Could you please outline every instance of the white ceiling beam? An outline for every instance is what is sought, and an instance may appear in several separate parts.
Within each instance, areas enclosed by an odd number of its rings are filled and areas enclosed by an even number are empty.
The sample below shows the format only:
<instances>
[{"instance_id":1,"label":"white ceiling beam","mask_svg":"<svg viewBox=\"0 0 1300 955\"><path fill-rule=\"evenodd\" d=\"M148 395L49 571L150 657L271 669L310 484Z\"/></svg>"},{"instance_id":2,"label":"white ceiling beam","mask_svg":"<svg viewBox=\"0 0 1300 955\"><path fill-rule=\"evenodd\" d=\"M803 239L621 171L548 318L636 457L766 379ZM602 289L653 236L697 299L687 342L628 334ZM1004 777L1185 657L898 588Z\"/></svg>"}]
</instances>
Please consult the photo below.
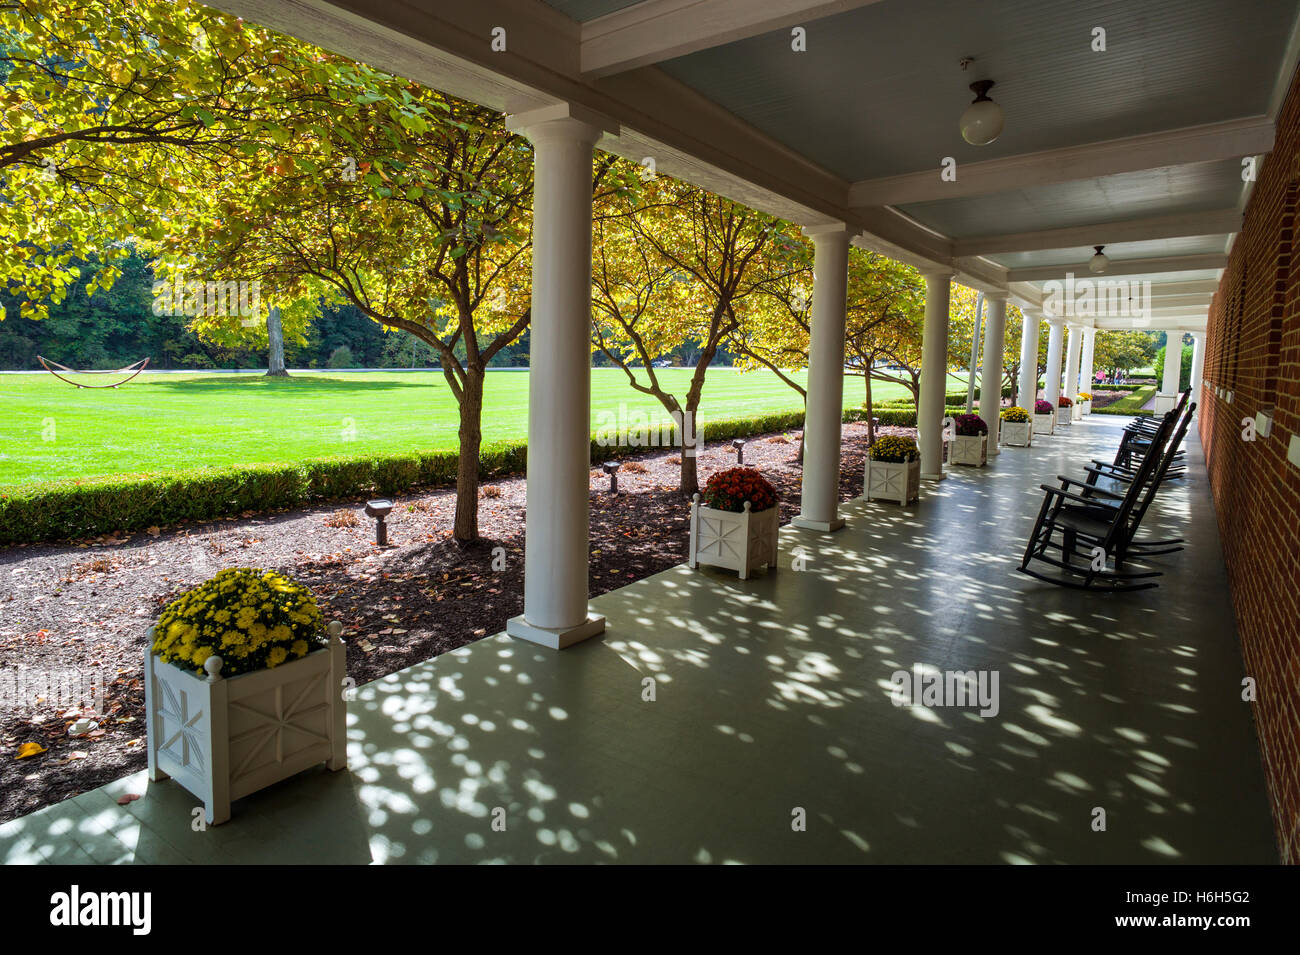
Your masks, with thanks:
<instances>
[{"instance_id":1,"label":"white ceiling beam","mask_svg":"<svg viewBox=\"0 0 1300 955\"><path fill-rule=\"evenodd\" d=\"M1208 300L1217 289L1219 284L1217 280L1204 280L1152 282L1152 295L1157 298L1198 295Z\"/></svg>"},{"instance_id":2,"label":"white ceiling beam","mask_svg":"<svg viewBox=\"0 0 1300 955\"><path fill-rule=\"evenodd\" d=\"M1222 253L1196 255L1117 260L1112 258L1109 266L1102 278L1127 275L1161 274L1226 268L1228 256ZM1077 263L1060 265L1017 268L1007 271L1008 282L1034 282L1064 279L1067 273L1073 272L1077 277L1090 275L1087 269L1087 255Z\"/></svg>"},{"instance_id":3,"label":"white ceiling beam","mask_svg":"<svg viewBox=\"0 0 1300 955\"><path fill-rule=\"evenodd\" d=\"M953 241L954 255L965 256L1013 252L1024 252L1079 247L1081 251L1091 246L1195 236L1226 234L1240 230L1241 215L1235 208L1205 212L1172 215L1022 233L982 236Z\"/></svg>"},{"instance_id":4,"label":"white ceiling beam","mask_svg":"<svg viewBox=\"0 0 1300 955\"><path fill-rule=\"evenodd\" d=\"M853 222L862 228L863 234L856 244L862 247L921 269L952 263L952 244L950 240L922 226L903 214L888 208L854 209Z\"/></svg>"},{"instance_id":5,"label":"white ceiling beam","mask_svg":"<svg viewBox=\"0 0 1300 955\"><path fill-rule=\"evenodd\" d=\"M1153 284L1151 290L1151 303L1154 308L1163 309L1181 307L1196 307L1204 310L1208 308L1211 296L1202 294L1190 295L1160 295L1159 287Z\"/></svg>"},{"instance_id":6,"label":"white ceiling beam","mask_svg":"<svg viewBox=\"0 0 1300 955\"><path fill-rule=\"evenodd\" d=\"M1206 317L1196 318L1163 318L1155 317L1147 319L1124 317L1095 318L1093 325L1099 330L1138 330L1142 331L1169 330L1204 331L1207 324Z\"/></svg>"},{"instance_id":7,"label":"white ceiling beam","mask_svg":"<svg viewBox=\"0 0 1300 955\"><path fill-rule=\"evenodd\" d=\"M1151 312L1160 316L1183 316L1183 314L1190 314L1194 316L1208 312L1210 307L1208 301L1200 301L1194 305L1167 305L1156 299L1151 300Z\"/></svg>"},{"instance_id":8,"label":"white ceiling beam","mask_svg":"<svg viewBox=\"0 0 1300 955\"><path fill-rule=\"evenodd\" d=\"M1275 135L1274 123L1262 116L1031 153L980 162L958 164L954 181L942 181L938 165L932 170L856 182L850 187L849 202L851 206L893 205L983 195L1172 166L1244 157L1272 151Z\"/></svg>"},{"instance_id":9,"label":"white ceiling beam","mask_svg":"<svg viewBox=\"0 0 1300 955\"><path fill-rule=\"evenodd\" d=\"M804 25L821 18L868 5L878 0L725 0L643 0L637 4L584 23L581 28L581 69L584 74L598 77L623 72L786 27Z\"/></svg>"}]
</instances>

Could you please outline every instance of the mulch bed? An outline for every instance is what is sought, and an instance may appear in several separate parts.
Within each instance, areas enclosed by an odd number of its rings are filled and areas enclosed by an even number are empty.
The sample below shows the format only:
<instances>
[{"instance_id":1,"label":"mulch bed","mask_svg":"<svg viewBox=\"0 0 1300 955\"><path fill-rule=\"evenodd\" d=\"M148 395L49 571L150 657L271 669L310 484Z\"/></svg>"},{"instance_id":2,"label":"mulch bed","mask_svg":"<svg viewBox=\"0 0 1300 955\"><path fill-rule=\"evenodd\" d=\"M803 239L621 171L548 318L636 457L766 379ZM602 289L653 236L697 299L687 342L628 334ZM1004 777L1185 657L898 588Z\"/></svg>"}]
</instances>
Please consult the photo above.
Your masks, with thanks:
<instances>
[{"instance_id":1,"label":"mulch bed","mask_svg":"<svg viewBox=\"0 0 1300 955\"><path fill-rule=\"evenodd\" d=\"M28 677L55 671L105 674L109 686L92 717L100 724L94 735L71 738L66 730L83 711L52 698L17 707L0 679L0 822L101 786L145 767L142 661L148 627L166 601L228 566L253 566L284 571L311 587L327 618L344 622L348 673L360 685L503 630L507 619L522 612L525 480L520 477L491 482L480 489L479 542L464 547L450 537L456 497L451 487L401 498L389 519L389 546L375 546L373 523L358 512L361 502L232 519L57 545L31 545L0 550L0 571L11 584L0 604L0 673ZM591 472L590 584L592 597L686 561L690 510L676 490L681 464L673 451L625 456L616 500L608 492L608 478L597 468ZM782 524L797 514L801 473L797 459L799 431L750 438L744 450L745 463L758 469L778 488ZM840 493L844 501L861 493L867 426L847 423L844 427ZM735 465L735 452L723 443L700 452L700 486L711 472ZM40 754L16 760L19 747L31 741L47 748ZM492 570L497 547L504 548L505 570ZM880 427L877 433L915 435L915 429Z\"/></svg>"}]
</instances>

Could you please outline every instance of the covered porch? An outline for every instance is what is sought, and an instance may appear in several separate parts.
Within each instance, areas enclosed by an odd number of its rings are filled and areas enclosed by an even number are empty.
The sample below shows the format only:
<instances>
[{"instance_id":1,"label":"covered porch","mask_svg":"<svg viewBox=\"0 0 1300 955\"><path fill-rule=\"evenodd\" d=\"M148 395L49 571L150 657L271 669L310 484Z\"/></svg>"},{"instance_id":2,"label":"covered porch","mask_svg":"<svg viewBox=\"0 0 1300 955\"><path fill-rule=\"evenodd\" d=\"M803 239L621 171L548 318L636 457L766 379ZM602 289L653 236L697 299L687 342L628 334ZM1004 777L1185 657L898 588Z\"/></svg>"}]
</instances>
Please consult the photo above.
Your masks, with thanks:
<instances>
[{"instance_id":1,"label":"covered porch","mask_svg":"<svg viewBox=\"0 0 1300 955\"><path fill-rule=\"evenodd\" d=\"M1251 711L1240 699L1242 663L1202 453L1194 433L1188 436L1189 476L1163 488L1147 521L1151 534L1187 537L1187 549L1159 560L1158 590L1096 597L1046 585L1014 572L1040 500L1039 484L1114 451L1124 419L1093 416L1029 449L1007 448L984 469L954 469L911 507L854 501L841 506L846 527L832 535L787 525L780 533L780 570L751 579L681 566L592 600L607 632L559 653L501 634L359 688L349 708L349 772L312 771L237 803L231 822L199 832L190 827L195 800L172 782L150 784L143 772L0 827L0 861L75 863L659 862L1273 863L1277 854ZM893 706L890 677L915 666L938 671L986 671L999 677L999 712L983 719L975 709ZM1098 807L1106 812L1105 832L1093 829ZM806 831L792 827L798 809L806 811Z\"/></svg>"}]
</instances>

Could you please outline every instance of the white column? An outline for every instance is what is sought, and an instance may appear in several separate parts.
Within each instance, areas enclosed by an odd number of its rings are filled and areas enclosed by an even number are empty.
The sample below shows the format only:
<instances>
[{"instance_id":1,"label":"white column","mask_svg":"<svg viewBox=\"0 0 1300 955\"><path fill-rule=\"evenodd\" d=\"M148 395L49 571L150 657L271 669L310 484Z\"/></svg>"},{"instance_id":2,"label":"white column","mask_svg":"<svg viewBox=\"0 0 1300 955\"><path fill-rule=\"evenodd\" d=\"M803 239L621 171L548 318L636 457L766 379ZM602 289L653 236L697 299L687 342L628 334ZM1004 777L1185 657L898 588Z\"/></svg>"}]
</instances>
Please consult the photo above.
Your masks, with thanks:
<instances>
[{"instance_id":1,"label":"white column","mask_svg":"<svg viewBox=\"0 0 1300 955\"><path fill-rule=\"evenodd\" d=\"M1054 316L1048 319L1050 328L1044 391L1044 399L1051 403L1054 410L1057 406L1057 401L1061 393L1062 361L1062 344L1064 324L1064 317Z\"/></svg>"},{"instance_id":2,"label":"white column","mask_svg":"<svg viewBox=\"0 0 1300 955\"><path fill-rule=\"evenodd\" d=\"M1032 416L1034 412L1034 404L1037 394L1038 369L1037 365L1039 340L1041 324L1041 310L1022 304L1020 310L1023 318L1018 395L1017 400L1019 406L1027 409Z\"/></svg>"},{"instance_id":3,"label":"white column","mask_svg":"<svg viewBox=\"0 0 1300 955\"><path fill-rule=\"evenodd\" d=\"M1095 327L1084 327L1083 348L1080 372L1080 390L1090 393L1093 391L1094 365L1094 352L1096 333Z\"/></svg>"},{"instance_id":4,"label":"white column","mask_svg":"<svg viewBox=\"0 0 1300 955\"><path fill-rule=\"evenodd\" d=\"M1205 332L1192 332L1193 342L1193 357L1191 370L1190 385L1192 391L1191 400L1201 404L1200 390L1203 373L1205 336Z\"/></svg>"},{"instance_id":5,"label":"white column","mask_svg":"<svg viewBox=\"0 0 1300 955\"><path fill-rule=\"evenodd\" d=\"M848 251L851 234L843 224L804 230L813 240L815 249L813 297L810 336L805 428L803 439L803 469L800 514L793 519L794 526L827 532L839 529L845 523L838 515L838 507L843 409L843 381L847 286Z\"/></svg>"},{"instance_id":6,"label":"white column","mask_svg":"<svg viewBox=\"0 0 1300 955\"><path fill-rule=\"evenodd\" d=\"M1071 324L1067 326L1069 332L1064 375L1064 381L1062 394L1074 402L1079 389L1078 384L1081 353L1081 337L1084 326L1077 324Z\"/></svg>"},{"instance_id":7,"label":"white column","mask_svg":"<svg viewBox=\"0 0 1300 955\"><path fill-rule=\"evenodd\" d=\"M951 270L925 272L926 293L918 417L918 433L921 456L921 477L930 480L943 480L945 476L942 465L942 422L945 415L944 401L948 368L948 348Z\"/></svg>"},{"instance_id":8,"label":"white column","mask_svg":"<svg viewBox=\"0 0 1300 955\"><path fill-rule=\"evenodd\" d=\"M590 422L592 161L594 145L606 124L565 104L508 117L508 128L525 136L533 143L535 172L533 225L524 612L506 623L509 635L554 648L563 648L605 630L604 618L588 611Z\"/></svg>"},{"instance_id":9,"label":"white column","mask_svg":"<svg viewBox=\"0 0 1300 955\"><path fill-rule=\"evenodd\" d=\"M1161 393L1172 395L1179 393L1183 330L1168 330L1167 335Z\"/></svg>"},{"instance_id":10,"label":"white column","mask_svg":"<svg viewBox=\"0 0 1300 955\"><path fill-rule=\"evenodd\" d=\"M981 371L980 414L989 427L988 456L999 455L1000 416L1002 380L1004 365L1007 293L990 293L986 295L988 302L988 314L984 331Z\"/></svg>"}]
</instances>

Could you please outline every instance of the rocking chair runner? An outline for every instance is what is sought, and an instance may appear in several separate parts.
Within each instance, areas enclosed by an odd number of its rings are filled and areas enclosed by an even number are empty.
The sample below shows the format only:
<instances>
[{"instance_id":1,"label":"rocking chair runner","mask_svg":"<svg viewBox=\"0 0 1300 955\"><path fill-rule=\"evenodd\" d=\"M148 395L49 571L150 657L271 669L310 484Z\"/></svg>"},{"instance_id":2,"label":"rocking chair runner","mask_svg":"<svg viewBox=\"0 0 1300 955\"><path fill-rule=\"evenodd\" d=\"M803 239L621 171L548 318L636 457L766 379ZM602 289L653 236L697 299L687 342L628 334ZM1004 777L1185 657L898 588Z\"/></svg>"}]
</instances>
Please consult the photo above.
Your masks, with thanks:
<instances>
[{"instance_id":1,"label":"rocking chair runner","mask_svg":"<svg viewBox=\"0 0 1300 955\"><path fill-rule=\"evenodd\" d=\"M1139 520L1156 488L1153 477L1162 460L1162 452L1173 428L1174 412L1165 415L1151 443L1152 450L1143 456L1125 493L1121 495L1060 475L1061 486L1042 485L1045 497L1018 571L1046 582L1081 589L1124 591L1147 589L1158 586L1150 579L1161 575L1158 571L1129 572L1121 570L1126 558L1141 556L1131 548ZM1031 565L1037 560L1063 570L1065 577L1042 574ZM1101 568L1097 567L1092 551L1101 548ZM1106 570L1106 560L1113 562L1114 570ZM1080 553L1080 545L1086 545L1090 552ZM1075 557L1082 557L1083 563L1075 563Z\"/></svg>"},{"instance_id":2,"label":"rocking chair runner","mask_svg":"<svg viewBox=\"0 0 1300 955\"><path fill-rule=\"evenodd\" d=\"M57 378L78 388L116 388L128 382L145 370L150 360L148 357L120 369L114 370L96 370L82 371L74 369L37 355L37 359L45 369ZM119 381L109 384L96 385L80 383L65 377L60 371L70 374L104 375L113 374L124 374L127 376Z\"/></svg>"}]
</instances>

